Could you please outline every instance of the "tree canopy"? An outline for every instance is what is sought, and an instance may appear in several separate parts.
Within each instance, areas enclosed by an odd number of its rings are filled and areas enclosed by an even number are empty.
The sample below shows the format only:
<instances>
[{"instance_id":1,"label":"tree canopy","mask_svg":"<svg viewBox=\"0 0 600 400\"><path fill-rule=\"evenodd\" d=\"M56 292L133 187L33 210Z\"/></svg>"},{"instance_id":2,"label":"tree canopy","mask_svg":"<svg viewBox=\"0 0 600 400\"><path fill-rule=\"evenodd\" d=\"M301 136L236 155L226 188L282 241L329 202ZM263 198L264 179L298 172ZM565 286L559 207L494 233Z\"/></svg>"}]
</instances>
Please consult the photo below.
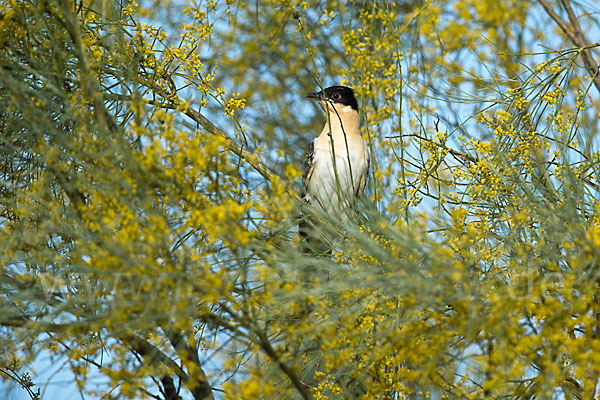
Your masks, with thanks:
<instances>
[{"instance_id":1,"label":"tree canopy","mask_svg":"<svg viewBox=\"0 0 600 400\"><path fill-rule=\"evenodd\" d=\"M0 10L0 376L34 399L44 397L32 368L41 353L64 362L84 398L157 399L594 399L600 374L600 121L600 8L592 0L351 0L223 0L4 0ZM337 83L354 87L361 109L362 133L371 155L371 175L366 193L343 215L320 215L332 256L301 254L298 235L299 179L307 145L321 130L325 117L302 95ZM102 375L106 385L88 385L90 375Z\"/></svg>"}]
</instances>

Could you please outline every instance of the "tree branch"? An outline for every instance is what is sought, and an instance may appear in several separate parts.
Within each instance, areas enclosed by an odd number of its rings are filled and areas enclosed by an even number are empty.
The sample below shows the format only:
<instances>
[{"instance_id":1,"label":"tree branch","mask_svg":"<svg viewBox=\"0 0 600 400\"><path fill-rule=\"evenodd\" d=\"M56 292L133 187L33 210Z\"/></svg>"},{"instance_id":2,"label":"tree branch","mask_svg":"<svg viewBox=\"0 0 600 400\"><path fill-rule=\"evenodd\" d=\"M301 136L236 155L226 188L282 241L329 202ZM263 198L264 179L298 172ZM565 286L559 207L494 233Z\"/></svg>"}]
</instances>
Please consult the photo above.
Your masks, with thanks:
<instances>
[{"instance_id":1,"label":"tree branch","mask_svg":"<svg viewBox=\"0 0 600 400\"><path fill-rule=\"evenodd\" d=\"M224 137L227 141L228 148L237 155L248 162L254 169L264 177L267 181L272 182L277 175L274 173L259 160L256 156L234 141L223 131L217 127L200 113L189 108L184 112L187 116L199 124L210 133Z\"/></svg>"},{"instance_id":2,"label":"tree branch","mask_svg":"<svg viewBox=\"0 0 600 400\"><path fill-rule=\"evenodd\" d=\"M166 333L172 346L179 351L184 351L187 355L187 359L192 362L198 367L199 373L199 377L194 379L196 380L195 384L191 385L190 390L196 399L212 399L212 388L209 383L207 375L203 370L198 355L198 351L187 343L184 336L180 333L172 330L166 330Z\"/></svg>"},{"instance_id":3,"label":"tree branch","mask_svg":"<svg viewBox=\"0 0 600 400\"><path fill-rule=\"evenodd\" d=\"M593 80L595 86L600 92L600 77L598 73L598 65L593 58L589 47L578 20L572 8L569 0L561 0L569 18L571 29L568 23L562 19L552 8L550 4L545 0L537 0L539 2L550 17L556 22L559 27L575 45L575 46L580 48L579 50L585 67Z\"/></svg>"},{"instance_id":4,"label":"tree branch","mask_svg":"<svg viewBox=\"0 0 600 400\"><path fill-rule=\"evenodd\" d=\"M303 399L308 400L314 399L307 387L289 365L284 362L274 349L265 333L246 318L240 316L224 304L221 304L221 307L236 320L242 324L253 333L255 334L256 338L249 338L257 343L265 352L270 359L275 362L280 369L286 374ZM218 323L234 332L239 332L239 330L229 324L218 321Z\"/></svg>"},{"instance_id":5,"label":"tree branch","mask_svg":"<svg viewBox=\"0 0 600 400\"><path fill-rule=\"evenodd\" d=\"M134 335L125 335L120 338L130 345L134 351L146 358L157 361L170 368L182 381L194 396L195 400L214 400L212 390L208 383L201 380L192 378L174 361L160 350L148 342ZM175 387L170 377L161 377L161 382L165 391L166 399L177 399L178 395L171 392ZM205 373L200 369L202 377L206 377ZM203 390L198 390L199 386Z\"/></svg>"}]
</instances>

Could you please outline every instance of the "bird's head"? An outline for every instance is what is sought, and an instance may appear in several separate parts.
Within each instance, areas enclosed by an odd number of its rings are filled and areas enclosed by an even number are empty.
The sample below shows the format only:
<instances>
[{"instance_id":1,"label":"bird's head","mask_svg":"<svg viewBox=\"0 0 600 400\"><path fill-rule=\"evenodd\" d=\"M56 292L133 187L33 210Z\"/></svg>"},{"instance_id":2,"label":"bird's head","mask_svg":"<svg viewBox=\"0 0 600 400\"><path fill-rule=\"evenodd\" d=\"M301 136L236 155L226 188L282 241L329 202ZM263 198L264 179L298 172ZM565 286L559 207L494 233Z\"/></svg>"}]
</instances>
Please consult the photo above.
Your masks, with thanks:
<instances>
[{"instance_id":1,"label":"bird's head","mask_svg":"<svg viewBox=\"0 0 600 400\"><path fill-rule=\"evenodd\" d=\"M358 112L358 104L353 89L345 86L341 86L332 86L327 88L322 91L307 94L306 97L318 101L323 110L327 112L328 107L330 112L334 112L333 108L339 113Z\"/></svg>"}]
</instances>

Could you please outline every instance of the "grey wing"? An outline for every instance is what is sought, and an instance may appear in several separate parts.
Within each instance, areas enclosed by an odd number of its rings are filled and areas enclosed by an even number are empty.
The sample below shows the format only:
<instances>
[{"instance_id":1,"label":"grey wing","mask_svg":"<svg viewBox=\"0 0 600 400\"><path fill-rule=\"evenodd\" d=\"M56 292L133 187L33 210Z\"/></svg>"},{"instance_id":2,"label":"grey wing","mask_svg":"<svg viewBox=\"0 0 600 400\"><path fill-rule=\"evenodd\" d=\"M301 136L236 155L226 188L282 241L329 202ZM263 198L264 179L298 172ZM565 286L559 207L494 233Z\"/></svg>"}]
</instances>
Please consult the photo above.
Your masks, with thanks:
<instances>
[{"instance_id":1,"label":"grey wing","mask_svg":"<svg viewBox=\"0 0 600 400\"><path fill-rule=\"evenodd\" d=\"M310 199L307 197L308 187L308 183L314 171L314 141L309 144L303 166L303 171L301 193L301 197L304 202L308 203ZM299 223L299 234L303 242L302 251L307 252L306 247L308 242L310 239L311 225L309 221L309 217L305 214L305 210L303 209L300 216Z\"/></svg>"},{"instance_id":2,"label":"grey wing","mask_svg":"<svg viewBox=\"0 0 600 400\"><path fill-rule=\"evenodd\" d=\"M314 141L309 145L303 167L302 190L301 194L304 203L301 212L299 223L299 235L301 239L301 253L321 256L331 254L331 246L325 238L319 217L315 215L309 203L313 200L318 203L318 198L314 197L315 193L309 193L309 183L313 176L317 162L315 159L315 146ZM314 272L307 271L309 279Z\"/></svg>"},{"instance_id":3,"label":"grey wing","mask_svg":"<svg viewBox=\"0 0 600 400\"><path fill-rule=\"evenodd\" d=\"M356 196L359 196L363 191L366 185L366 182L368 178L368 176L370 172L370 159L367 155L367 165L364 174L359 178L357 187L356 188Z\"/></svg>"},{"instance_id":4,"label":"grey wing","mask_svg":"<svg viewBox=\"0 0 600 400\"><path fill-rule=\"evenodd\" d=\"M303 165L303 172L302 181L301 196L304 200L308 190L308 183L312 176L314 169L314 141L309 145L305 159Z\"/></svg>"}]
</instances>

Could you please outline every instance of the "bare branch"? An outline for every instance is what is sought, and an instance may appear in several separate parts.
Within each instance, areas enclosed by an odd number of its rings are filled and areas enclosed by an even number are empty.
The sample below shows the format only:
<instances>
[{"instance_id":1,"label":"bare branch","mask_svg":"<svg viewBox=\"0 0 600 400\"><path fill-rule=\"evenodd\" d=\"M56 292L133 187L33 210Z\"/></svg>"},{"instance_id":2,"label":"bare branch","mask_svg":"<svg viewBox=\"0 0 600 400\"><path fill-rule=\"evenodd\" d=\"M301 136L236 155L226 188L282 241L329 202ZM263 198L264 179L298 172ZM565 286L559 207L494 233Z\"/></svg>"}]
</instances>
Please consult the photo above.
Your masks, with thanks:
<instances>
[{"instance_id":1,"label":"bare branch","mask_svg":"<svg viewBox=\"0 0 600 400\"><path fill-rule=\"evenodd\" d=\"M561 0L564 7L567 12L570 24L565 21L553 10L551 5L545 0L537 0L539 2L550 17L556 22L559 27L575 45L575 46L580 48L579 51L583 60L585 67L593 80L595 86L600 92L600 77L598 74L598 65L593 58L586 39L583 33L577 17L572 8L569 0Z\"/></svg>"},{"instance_id":2,"label":"bare branch","mask_svg":"<svg viewBox=\"0 0 600 400\"><path fill-rule=\"evenodd\" d=\"M127 343L139 354L148 359L157 361L170 368L183 382L190 390L193 394L196 400L210 400L214 399L211 388L207 381L205 383L202 379L196 378L192 378L174 361L160 350L148 342L136 336L130 335L126 335L120 338ZM169 391L170 386L169 381L172 385L172 381L162 376L161 381L166 391L167 399L176 398ZM206 374L202 371L201 376L205 378Z\"/></svg>"}]
</instances>

